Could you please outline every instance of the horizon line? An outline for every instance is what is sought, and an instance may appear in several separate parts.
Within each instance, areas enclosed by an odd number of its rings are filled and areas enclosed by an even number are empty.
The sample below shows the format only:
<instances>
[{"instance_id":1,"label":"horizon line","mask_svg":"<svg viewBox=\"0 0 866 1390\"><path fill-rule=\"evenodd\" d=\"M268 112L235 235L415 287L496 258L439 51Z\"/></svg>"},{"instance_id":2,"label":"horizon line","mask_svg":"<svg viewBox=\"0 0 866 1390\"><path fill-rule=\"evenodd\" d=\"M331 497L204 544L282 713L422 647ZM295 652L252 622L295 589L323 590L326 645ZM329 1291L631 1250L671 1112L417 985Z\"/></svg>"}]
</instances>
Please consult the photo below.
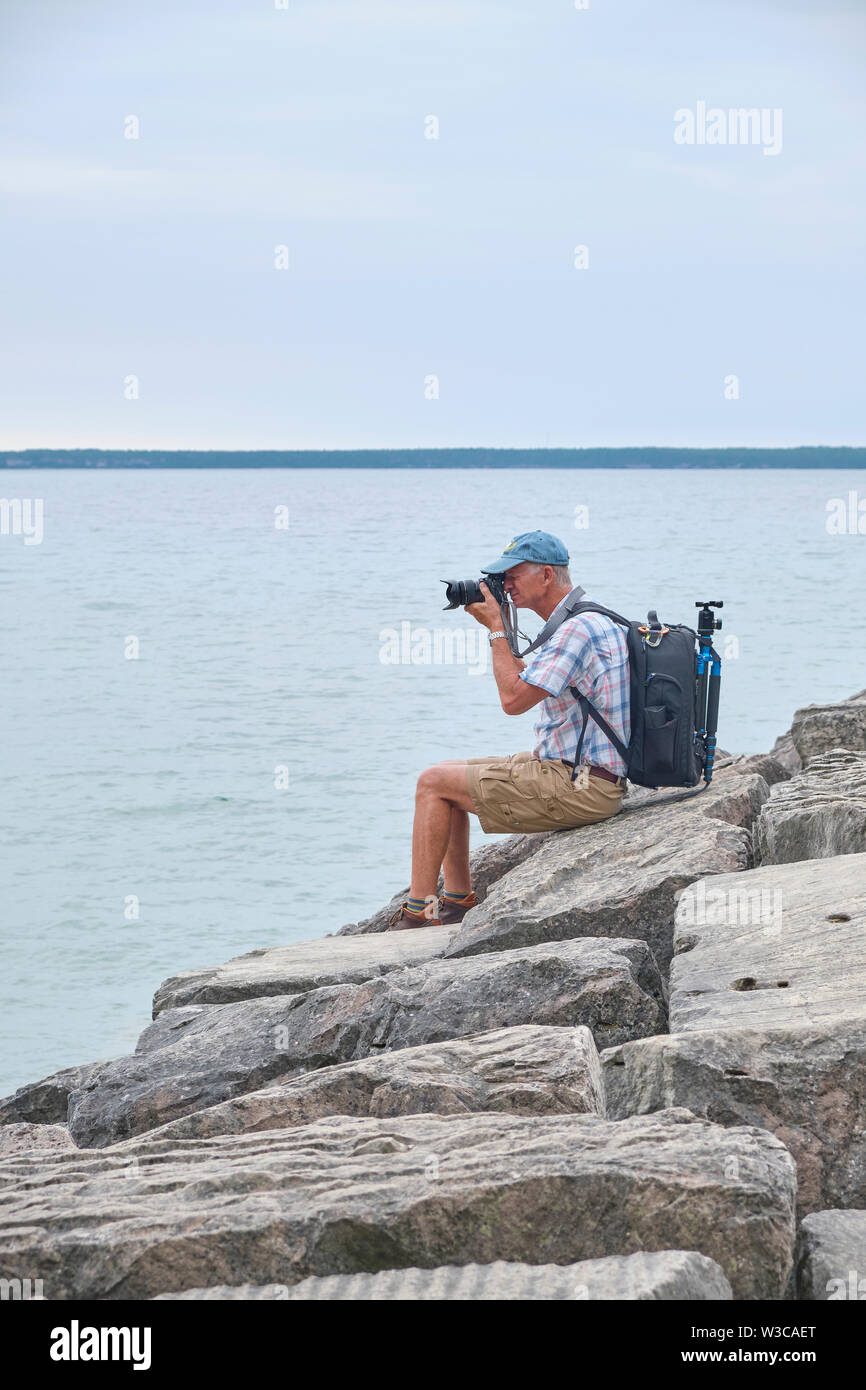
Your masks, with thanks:
<instances>
[{"instance_id":1,"label":"horizon line","mask_svg":"<svg viewBox=\"0 0 866 1390\"><path fill-rule=\"evenodd\" d=\"M822 449L865 448L866 443L774 444L664 444L645 443L641 444L539 444L517 445L477 444L442 445L413 444L401 445L285 445L220 447L204 445L184 446L126 445L31 445L15 448L0 444L0 453L53 452L130 452L134 450L144 452L354 452L411 451L415 450L444 451L479 449L502 451L540 451L571 450L592 451L641 449L696 450L712 449L717 450L788 450L804 448Z\"/></svg>"},{"instance_id":2,"label":"horizon line","mask_svg":"<svg viewBox=\"0 0 866 1390\"><path fill-rule=\"evenodd\" d=\"M548 454L665 453L672 454L705 453L793 453L805 451L818 452L866 452L866 444L816 444L776 445L764 444L710 445L544 445L439 445L333 446L275 446L261 447L159 446L33 445L22 448L0 448L0 460L39 455L76 455L158 454L186 455L205 454L232 455L385 454L448 454L462 453Z\"/></svg>"}]
</instances>

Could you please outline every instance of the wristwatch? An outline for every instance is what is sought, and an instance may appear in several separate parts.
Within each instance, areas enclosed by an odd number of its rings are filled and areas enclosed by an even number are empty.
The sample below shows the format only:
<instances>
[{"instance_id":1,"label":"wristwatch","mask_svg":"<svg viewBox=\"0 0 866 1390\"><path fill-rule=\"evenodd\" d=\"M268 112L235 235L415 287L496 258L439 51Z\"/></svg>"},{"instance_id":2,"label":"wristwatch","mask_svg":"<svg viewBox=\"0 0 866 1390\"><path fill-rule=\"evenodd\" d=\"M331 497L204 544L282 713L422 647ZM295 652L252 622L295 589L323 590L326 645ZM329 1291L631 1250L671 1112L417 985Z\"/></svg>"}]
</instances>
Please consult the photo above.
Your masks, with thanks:
<instances>
[{"instance_id":1,"label":"wristwatch","mask_svg":"<svg viewBox=\"0 0 866 1390\"><path fill-rule=\"evenodd\" d=\"M507 634L502 630L497 630L499 631L489 633L489 642L492 646L493 641L499 638L506 638Z\"/></svg>"}]
</instances>

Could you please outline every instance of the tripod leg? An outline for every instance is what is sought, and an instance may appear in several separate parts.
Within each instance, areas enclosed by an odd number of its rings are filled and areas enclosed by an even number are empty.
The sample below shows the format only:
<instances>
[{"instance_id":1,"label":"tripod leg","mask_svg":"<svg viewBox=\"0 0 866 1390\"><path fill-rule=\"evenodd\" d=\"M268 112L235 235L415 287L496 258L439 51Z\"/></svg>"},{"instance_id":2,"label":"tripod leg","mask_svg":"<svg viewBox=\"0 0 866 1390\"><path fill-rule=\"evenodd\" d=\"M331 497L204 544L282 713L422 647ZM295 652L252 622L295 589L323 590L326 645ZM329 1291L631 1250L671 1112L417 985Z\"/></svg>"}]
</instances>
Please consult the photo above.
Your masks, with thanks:
<instances>
[{"instance_id":1,"label":"tripod leg","mask_svg":"<svg viewBox=\"0 0 866 1390\"><path fill-rule=\"evenodd\" d=\"M706 783L711 780L716 746L716 738L720 692L720 684L721 664L719 656L715 651L711 649L712 663L709 677L707 701L706 726L706 737L707 759L704 775Z\"/></svg>"}]
</instances>

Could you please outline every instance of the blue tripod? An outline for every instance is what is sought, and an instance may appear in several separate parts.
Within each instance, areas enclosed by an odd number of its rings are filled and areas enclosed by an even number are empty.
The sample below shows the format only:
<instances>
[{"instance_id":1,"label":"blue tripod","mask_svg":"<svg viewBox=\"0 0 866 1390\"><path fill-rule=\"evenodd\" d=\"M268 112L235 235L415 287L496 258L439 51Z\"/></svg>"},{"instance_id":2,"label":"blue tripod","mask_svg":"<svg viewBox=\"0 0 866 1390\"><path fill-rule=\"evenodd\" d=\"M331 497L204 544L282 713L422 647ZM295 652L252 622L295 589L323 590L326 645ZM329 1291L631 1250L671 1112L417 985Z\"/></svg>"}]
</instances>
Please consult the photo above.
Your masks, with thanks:
<instances>
[{"instance_id":1,"label":"blue tripod","mask_svg":"<svg viewBox=\"0 0 866 1390\"><path fill-rule=\"evenodd\" d=\"M700 609L697 630L699 647L697 659L697 695L695 740L699 761L703 764L705 785L710 783L713 774L720 691L721 659L712 646L712 634L722 628L722 620L716 618L711 610L724 607L722 601L696 601L696 607Z\"/></svg>"}]
</instances>

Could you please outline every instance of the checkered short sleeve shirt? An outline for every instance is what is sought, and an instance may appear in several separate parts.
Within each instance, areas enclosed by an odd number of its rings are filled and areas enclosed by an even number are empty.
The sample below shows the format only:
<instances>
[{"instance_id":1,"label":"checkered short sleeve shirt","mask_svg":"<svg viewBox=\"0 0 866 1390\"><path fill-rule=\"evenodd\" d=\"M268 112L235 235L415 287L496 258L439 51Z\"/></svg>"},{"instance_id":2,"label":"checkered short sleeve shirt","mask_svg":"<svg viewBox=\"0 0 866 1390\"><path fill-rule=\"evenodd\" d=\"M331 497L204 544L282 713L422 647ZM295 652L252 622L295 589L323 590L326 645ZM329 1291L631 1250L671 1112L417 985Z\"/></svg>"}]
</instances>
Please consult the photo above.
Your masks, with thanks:
<instances>
[{"instance_id":1,"label":"checkered short sleeve shirt","mask_svg":"<svg viewBox=\"0 0 866 1390\"><path fill-rule=\"evenodd\" d=\"M580 708L569 687L573 685L590 700L626 745L630 736L630 700L628 655L625 629L599 613L584 613L569 619L561 625L546 643L527 658L521 679L546 691L549 697L539 705L540 715L535 726L535 757L575 761L582 718ZM580 763L589 762L623 777L627 766L615 748L594 721L589 717L581 751Z\"/></svg>"}]
</instances>

